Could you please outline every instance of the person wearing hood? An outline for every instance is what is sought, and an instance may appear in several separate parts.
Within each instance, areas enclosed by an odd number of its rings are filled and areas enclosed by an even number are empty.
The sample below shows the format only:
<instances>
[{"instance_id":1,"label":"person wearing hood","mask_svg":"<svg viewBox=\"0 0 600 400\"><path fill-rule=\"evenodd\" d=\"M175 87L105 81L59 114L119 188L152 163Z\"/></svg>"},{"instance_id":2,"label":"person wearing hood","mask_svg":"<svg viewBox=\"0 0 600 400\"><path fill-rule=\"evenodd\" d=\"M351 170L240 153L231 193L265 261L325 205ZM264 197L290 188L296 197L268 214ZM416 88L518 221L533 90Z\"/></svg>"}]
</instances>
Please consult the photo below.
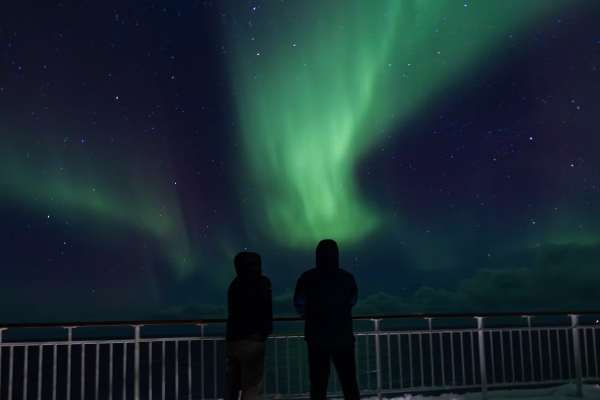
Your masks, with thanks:
<instances>
[{"instance_id":1,"label":"person wearing hood","mask_svg":"<svg viewBox=\"0 0 600 400\"><path fill-rule=\"evenodd\" d=\"M337 243L330 239L320 241L316 249L316 267L303 273L297 281L294 296L294 305L301 318L305 319L305 340L307 344L308 352L310 387L310 400L326 400L331 360L338 374L345 400L358 400L360 396L356 375L355 356L355 338L353 330L352 309L357 302L358 288L353 275L339 267L339 253Z\"/></svg>"},{"instance_id":2,"label":"person wearing hood","mask_svg":"<svg viewBox=\"0 0 600 400\"><path fill-rule=\"evenodd\" d=\"M227 356L226 377L224 400L238 400L240 389L242 392L242 400L251 400L256 399L264 377L265 365L265 341L273 331L272 301L271 282L267 277L262 275L261 257L258 253L242 252L235 256L234 263L237 275L231 283L228 292L228 313L226 329L226 352Z\"/></svg>"}]
</instances>

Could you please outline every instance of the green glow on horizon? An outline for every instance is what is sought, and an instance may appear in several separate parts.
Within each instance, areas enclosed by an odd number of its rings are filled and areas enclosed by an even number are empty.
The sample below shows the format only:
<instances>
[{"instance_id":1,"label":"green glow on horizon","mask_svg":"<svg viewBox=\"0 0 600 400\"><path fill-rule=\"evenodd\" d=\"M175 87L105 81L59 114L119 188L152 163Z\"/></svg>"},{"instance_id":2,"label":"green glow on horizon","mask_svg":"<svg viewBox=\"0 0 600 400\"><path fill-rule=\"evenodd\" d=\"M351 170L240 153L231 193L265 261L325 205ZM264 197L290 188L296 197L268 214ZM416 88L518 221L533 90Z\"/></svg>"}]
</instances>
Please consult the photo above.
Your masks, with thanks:
<instances>
[{"instance_id":1,"label":"green glow on horizon","mask_svg":"<svg viewBox=\"0 0 600 400\"><path fill-rule=\"evenodd\" d=\"M549 12L567 4L567 0L508 0L468 2L453 0L426 0L328 1L304 0L269 3L259 9L256 14L260 21L235 35L231 79L239 96L240 127L245 154L243 185L251 181L255 192L250 205L254 226L262 227L273 239L288 246L311 248L322 237L332 237L341 242L355 243L385 223L385 213L368 204L363 197L355 175L356 164L388 137L387 130L410 118L414 118L436 99L436 94L449 89L470 74L492 66L493 58L502 56L510 43L508 38L531 25L536 26Z\"/></svg>"},{"instance_id":2,"label":"green glow on horizon","mask_svg":"<svg viewBox=\"0 0 600 400\"><path fill-rule=\"evenodd\" d=\"M60 145L61 139L49 136L39 142L23 140L27 135L6 134L10 129L4 129L0 142L0 185L4 199L47 213L52 218L60 216L62 220L75 222L91 218L94 224L93 231L98 233L99 241L108 242L122 238L119 227L126 227L151 236L159 247L164 257L174 266L178 277L185 278L196 264L191 249L182 214L174 188L168 186L164 171L137 164L138 158L135 154L121 154L117 145L112 150L96 144L91 145L94 151L84 150L76 143L70 143L65 147ZM91 163L89 159L103 159L102 163Z\"/></svg>"}]
</instances>

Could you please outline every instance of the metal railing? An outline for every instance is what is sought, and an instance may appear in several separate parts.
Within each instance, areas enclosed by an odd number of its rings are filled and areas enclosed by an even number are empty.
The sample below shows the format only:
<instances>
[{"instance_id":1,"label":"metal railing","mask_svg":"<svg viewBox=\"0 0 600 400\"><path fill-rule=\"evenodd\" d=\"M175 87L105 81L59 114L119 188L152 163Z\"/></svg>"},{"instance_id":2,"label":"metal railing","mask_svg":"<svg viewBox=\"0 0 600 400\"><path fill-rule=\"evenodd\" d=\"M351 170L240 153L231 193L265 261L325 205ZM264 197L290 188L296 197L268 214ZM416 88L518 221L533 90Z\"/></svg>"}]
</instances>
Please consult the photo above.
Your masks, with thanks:
<instances>
[{"instance_id":1,"label":"metal railing","mask_svg":"<svg viewBox=\"0 0 600 400\"><path fill-rule=\"evenodd\" d=\"M373 316L355 318L357 375L362 394L380 396L409 392L474 390L483 392L484 399L488 389L576 383L576 395L581 396L583 382L600 381L600 358L596 342L600 340L598 321L590 318L598 313L545 313L522 316L518 314ZM16 400L151 399L221 399L225 373L224 319L187 321L138 321L68 324L10 325L0 326L0 399ZM278 318L276 330L293 332L271 336L267 343L266 372L261 395L270 398L297 398L309 396L308 365L303 335L294 334L302 329L301 321L293 318ZM333 372L329 388L330 395L341 395L341 388ZM533 316L555 319L540 326L532 324ZM490 320L504 318L503 323L484 325L484 320ZM580 317L592 322L580 325ZM447 323L452 327L437 327L438 323ZM415 328L417 322L425 325Z\"/></svg>"}]
</instances>

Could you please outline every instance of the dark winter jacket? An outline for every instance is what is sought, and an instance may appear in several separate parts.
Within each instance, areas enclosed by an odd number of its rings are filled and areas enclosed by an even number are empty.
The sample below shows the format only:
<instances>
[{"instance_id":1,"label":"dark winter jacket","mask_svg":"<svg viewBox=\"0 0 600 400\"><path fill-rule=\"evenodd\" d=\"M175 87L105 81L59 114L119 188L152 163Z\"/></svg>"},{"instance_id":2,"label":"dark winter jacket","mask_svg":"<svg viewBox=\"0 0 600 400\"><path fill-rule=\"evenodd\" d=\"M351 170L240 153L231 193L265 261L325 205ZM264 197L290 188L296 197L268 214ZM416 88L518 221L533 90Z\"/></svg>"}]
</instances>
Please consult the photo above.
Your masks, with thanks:
<instances>
[{"instance_id":1,"label":"dark winter jacket","mask_svg":"<svg viewBox=\"0 0 600 400\"><path fill-rule=\"evenodd\" d=\"M235 264L237 276L230 285L228 292L228 311L226 341L238 341L242 340L264 342L273 331L272 302L271 284L269 279L262 275L260 255L256 253L242 252L235 256Z\"/></svg>"},{"instance_id":2,"label":"dark winter jacket","mask_svg":"<svg viewBox=\"0 0 600 400\"><path fill-rule=\"evenodd\" d=\"M358 290L353 274L339 268L339 255L337 244L332 240L324 240L319 243L316 252L316 268L307 271L301 275L297 282L294 297L294 303L296 310L305 321L305 340L310 345L320 346L332 348L352 345L355 340L353 332L352 307L356 304L358 296Z\"/></svg>"}]
</instances>

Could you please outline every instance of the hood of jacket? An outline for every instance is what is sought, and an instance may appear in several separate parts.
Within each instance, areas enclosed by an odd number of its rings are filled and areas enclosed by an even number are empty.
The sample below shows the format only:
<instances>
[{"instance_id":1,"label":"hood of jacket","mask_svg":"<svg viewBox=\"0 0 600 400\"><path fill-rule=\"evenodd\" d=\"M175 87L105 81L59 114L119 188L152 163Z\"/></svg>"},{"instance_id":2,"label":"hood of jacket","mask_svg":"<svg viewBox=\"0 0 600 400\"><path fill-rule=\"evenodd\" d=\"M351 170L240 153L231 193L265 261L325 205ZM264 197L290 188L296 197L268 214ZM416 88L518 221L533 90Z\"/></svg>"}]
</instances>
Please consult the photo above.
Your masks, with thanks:
<instances>
[{"instance_id":1,"label":"hood of jacket","mask_svg":"<svg viewBox=\"0 0 600 400\"><path fill-rule=\"evenodd\" d=\"M262 263L260 255L258 253L250 252L240 252L235 256L234 260L234 264L236 271L237 276L260 276L262 272Z\"/></svg>"},{"instance_id":2,"label":"hood of jacket","mask_svg":"<svg viewBox=\"0 0 600 400\"><path fill-rule=\"evenodd\" d=\"M339 268L339 252L337 244L334 240L330 239L326 239L321 241L320 241L316 249L316 268L321 269L335 269Z\"/></svg>"}]
</instances>

